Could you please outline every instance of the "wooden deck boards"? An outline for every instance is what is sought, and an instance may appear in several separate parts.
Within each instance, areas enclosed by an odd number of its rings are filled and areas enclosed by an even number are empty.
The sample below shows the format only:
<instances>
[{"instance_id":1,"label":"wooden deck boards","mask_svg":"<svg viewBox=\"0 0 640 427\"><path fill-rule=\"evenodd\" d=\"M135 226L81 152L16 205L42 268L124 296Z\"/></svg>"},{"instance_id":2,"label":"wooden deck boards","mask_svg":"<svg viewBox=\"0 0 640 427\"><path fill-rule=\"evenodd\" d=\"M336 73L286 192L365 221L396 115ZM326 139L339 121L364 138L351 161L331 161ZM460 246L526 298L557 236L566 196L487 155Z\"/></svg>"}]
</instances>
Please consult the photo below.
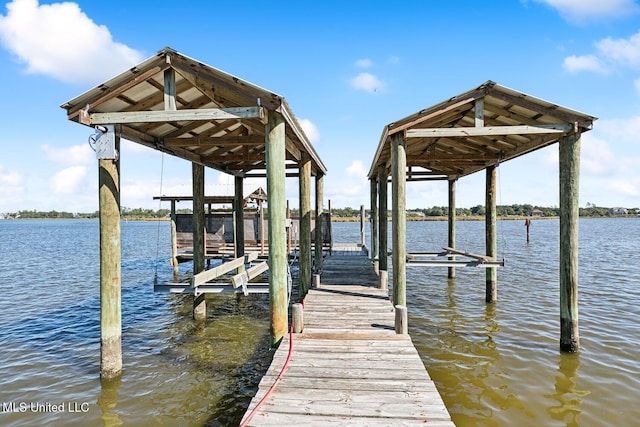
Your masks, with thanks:
<instances>
[{"instance_id":1,"label":"wooden deck boards","mask_svg":"<svg viewBox=\"0 0 640 427\"><path fill-rule=\"evenodd\" d=\"M368 259L360 252L355 256L354 251L346 250L347 254L339 252L325 260L319 289L311 289L304 302L304 333L293 335L293 350L287 370L272 393L256 413L248 425L255 426L278 425L331 426L358 425L366 426L411 425L453 426L451 419L409 336L396 334L394 328L395 314L386 292L376 288L377 278ZM268 371L260 382L259 389L249 406L245 418L265 395L278 376L287 358L290 343L288 335L280 345Z\"/></svg>"}]
</instances>

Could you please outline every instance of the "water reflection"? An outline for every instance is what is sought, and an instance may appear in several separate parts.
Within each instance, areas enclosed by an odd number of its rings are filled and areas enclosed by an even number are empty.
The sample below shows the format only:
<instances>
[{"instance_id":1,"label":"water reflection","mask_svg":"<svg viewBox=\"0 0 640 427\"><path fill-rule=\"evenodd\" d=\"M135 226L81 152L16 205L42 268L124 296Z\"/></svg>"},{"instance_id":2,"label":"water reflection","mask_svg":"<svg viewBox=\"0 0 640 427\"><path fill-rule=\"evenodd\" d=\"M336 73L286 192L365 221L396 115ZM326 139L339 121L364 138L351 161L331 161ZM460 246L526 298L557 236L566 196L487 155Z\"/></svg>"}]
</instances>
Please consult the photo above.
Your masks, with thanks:
<instances>
[{"instance_id":1,"label":"water reflection","mask_svg":"<svg viewBox=\"0 0 640 427\"><path fill-rule=\"evenodd\" d=\"M580 364L579 354L559 354L558 374L555 377L555 392L544 397L555 400L558 404L548 408L547 411L551 418L559 421L566 422L566 426L575 427L579 426L578 416L581 412L580 407L582 404L582 397L589 395L591 392L584 390L578 390L577 385L575 380L578 376L578 371Z\"/></svg>"},{"instance_id":2,"label":"water reflection","mask_svg":"<svg viewBox=\"0 0 640 427\"><path fill-rule=\"evenodd\" d=\"M119 393L122 383L122 377L108 380L101 380L101 392L97 402L98 405L101 409L102 413L101 418L105 427L119 426L123 424L123 423L115 409L117 405Z\"/></svg>"}]
</instances>

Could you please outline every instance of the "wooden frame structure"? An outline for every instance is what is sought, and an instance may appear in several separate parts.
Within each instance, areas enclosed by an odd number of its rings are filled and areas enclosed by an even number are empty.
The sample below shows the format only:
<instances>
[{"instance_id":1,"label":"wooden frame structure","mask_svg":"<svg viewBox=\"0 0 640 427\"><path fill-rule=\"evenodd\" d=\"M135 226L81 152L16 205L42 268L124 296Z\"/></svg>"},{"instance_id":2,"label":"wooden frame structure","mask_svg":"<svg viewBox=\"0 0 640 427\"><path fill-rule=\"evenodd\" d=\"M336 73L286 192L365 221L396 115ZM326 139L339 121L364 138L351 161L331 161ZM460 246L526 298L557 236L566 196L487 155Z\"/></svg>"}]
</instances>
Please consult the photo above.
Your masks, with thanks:
<instances>
[{"instance_id":1,"label":"wooden frame structure","mask_svg":"<svg viewBox=\"0 0 640 427\"><path fill-rule=\"evenodd\" d=\"M405 187L407 181L444 180L449 182L449 224L448 247L455 250L455 184L458 179L482 170L486 170L486 256L495 262L496 254L496 169L500 163L559 142L560 176L560 296L561 329L560 346L562 351L575 351L579 348L577 298L578 220L578 195L580 134L591 129L596 118L499 85L492 81L488 81L478 87L385 126L368 175L371 182L372 207L375 202L375 188L379 198L379 224L372 224L372 229L378 229L378 257L381 275L386 268L386 207L388 176L392 175L393 270L394 304L404 306L406 276ZM497 298L497 277L495 265L486 264L486 302L494 302ZM455 266L462 265L452 260L447 264L450 278L455 276Z\"/></svg>"},{"instance_id":2,"label":"wooden frame structure","mask_svg":"<svg viewBox=\"0 0 640 427\"><path fill-rule=\"evenodd\" d=\"M148 59L62 105L69 120L93 127L106 125L113 126L117 141L120 137L192 162L194 215L194 229L202 231L204 222L204 168L208 167L235 176L236 199L241 198L243 178L266 175L269 212L269 280L272 341L276 343L287 332L287 260L285 234L285 176L300 176L306 182L311 174L320 179L327 170L288 105L284 97L193 59L167 47ZM105 243L101 248L101 285L105 290L101 295L102 346L107 355L102 358L101 376L108 377L118 376L121 370L120 279L120 265L119 248ZM100 185L101 196L100 213L101 229L106 228L110 235L104 242L119 242L119 201L119 165L118 154L100 160ZM194 238L194 275L204 270L203 233L195 233ZM194 317L203 318L206 314L203 294L194 299ZM301 259L300 270L311 271L311 260ZM236 205L236 215L242 219L242 202ZM310 194L300 194L305 201L310 199ZM301 226L300 235L311 231ZM103 188L108 195L103 203ZM244 255L241 247L237 256Z\"/></svg>"}]
</instances>

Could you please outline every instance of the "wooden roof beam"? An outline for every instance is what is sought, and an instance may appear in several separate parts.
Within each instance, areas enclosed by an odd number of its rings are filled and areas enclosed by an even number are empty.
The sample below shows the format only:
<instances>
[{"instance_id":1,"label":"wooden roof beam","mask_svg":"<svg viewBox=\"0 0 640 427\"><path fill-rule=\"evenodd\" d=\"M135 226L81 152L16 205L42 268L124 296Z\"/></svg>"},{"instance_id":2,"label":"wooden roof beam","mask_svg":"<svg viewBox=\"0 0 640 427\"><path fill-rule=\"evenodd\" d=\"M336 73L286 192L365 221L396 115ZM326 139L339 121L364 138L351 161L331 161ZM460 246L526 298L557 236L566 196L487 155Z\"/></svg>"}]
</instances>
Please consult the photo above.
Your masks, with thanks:
<instances>
[{"instance_id":1,"label":"wooden roof beam","mask_svg":"<svg viewBox=\"0 0 640 427\"><path fill-rule=\"evenodd\" d=\"M405 138L427 138L450 137L484 136L505 135L512 135L566 133L573 129L573 124L553 124L551 125L534 125L502 126L468 127L444 128L435 128L409 129L405 131Z\"/></svg>"},{"instance_id":2,"label":"wooden roof beam","mask_svg":"<svg viewBox=\"0 0 640 427\"><path fill-rule=\"evenodd\" d=\"M252 146L263 145L265 144L265 136L248 135L246 136L232 136L210 137L202 137L196 136L188 138L164 138L164 145L168 147L196 147L194 146L205 147L217 146L221 147L225 146L248 145Z\"/></svg>"},{"instance_id":3,"label":"wooden roof beam","mask_svg":"<svg viewBox=\"0 0 640 427\"><path fill-rule=\"evenodd\" d=\"M175 121L203 121L214 120L241 119L262 118L264 114L262 107L243 107L203 109L193 109L170 111L158 110L160 111L141 111L121 112L93 113L89 114L89 125L132 123L166 122Z\"/></svg>"}]
</instances>

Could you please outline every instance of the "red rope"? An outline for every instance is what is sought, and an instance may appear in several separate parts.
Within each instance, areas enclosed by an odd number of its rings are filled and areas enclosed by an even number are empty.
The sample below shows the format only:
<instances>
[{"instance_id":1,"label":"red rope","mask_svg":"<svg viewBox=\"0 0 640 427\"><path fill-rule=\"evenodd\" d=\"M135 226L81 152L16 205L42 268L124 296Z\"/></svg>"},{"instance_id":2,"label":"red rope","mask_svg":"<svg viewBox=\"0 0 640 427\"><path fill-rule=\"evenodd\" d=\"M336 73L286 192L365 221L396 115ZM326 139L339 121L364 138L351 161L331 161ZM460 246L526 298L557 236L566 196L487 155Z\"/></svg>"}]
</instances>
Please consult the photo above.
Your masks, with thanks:
<instances>
[{"instance_id":1,"label":"red rope","mask_svg":"<svg viewBox=\"0 0 640 427\"><path fill-rule=\"evenodd\" d=\"M290 333L290 339L289 350L288 355L284 364L278 376L265 395L253 409L244 421L240 425L240 427L245 427L251 420L255 414L258 410L271 394L281 379L285 372L288 366L293 350L293 325L291 325L289 335Z\"/></svg>"}]
</instances>

